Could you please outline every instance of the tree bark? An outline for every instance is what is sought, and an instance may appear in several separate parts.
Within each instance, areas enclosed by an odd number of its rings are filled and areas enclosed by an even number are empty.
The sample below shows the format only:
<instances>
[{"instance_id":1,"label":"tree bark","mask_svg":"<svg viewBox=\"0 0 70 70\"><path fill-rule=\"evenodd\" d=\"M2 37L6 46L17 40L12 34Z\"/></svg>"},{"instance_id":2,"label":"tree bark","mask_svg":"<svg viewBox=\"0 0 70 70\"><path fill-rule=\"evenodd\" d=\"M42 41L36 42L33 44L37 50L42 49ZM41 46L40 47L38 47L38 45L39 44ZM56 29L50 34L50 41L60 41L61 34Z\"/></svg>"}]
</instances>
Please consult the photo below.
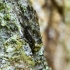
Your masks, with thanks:
<instances>
[{"instance_id":1,"label":"tree bark","mask_svg":"<svg viewBox=\"0 0 70 70\"><path fill-rule=\"evenodd\" d=\"M69 34L70 28L70 24L69 24L70 22L69 17L70 19L69 13L70 15L69 11L70 13L70 7L69 2L70 0L60 0L62 1L56 0L30 0L32 4L32 5L36 12L38 16L39 22L40 31L42 39L42 40L44 47L44 54L47 60L48 64L52 69L53 70L70 70L70 65L69 67L70 63L70 32Z\"/></svg>"}]
</instances>

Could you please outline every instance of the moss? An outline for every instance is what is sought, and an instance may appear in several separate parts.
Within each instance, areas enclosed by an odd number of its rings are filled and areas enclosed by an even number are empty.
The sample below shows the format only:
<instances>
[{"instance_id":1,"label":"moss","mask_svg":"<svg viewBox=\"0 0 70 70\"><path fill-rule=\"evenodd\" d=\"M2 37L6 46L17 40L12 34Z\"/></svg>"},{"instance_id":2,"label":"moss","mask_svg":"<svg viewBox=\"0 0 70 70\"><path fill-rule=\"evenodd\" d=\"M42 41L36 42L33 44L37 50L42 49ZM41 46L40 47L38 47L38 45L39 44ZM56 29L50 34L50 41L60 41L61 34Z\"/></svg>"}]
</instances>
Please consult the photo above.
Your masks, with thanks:
<instances>
[{"instance_id":1,"label":"moss","mask_svg":"<svg viewBox=\"0 0 70 70\"><path fill-rule=\"evenodd\" d=\"M37 52L39 51L42 46L42 42L41 44L35 44L35 46L34 51Z\"/></svg>"},{"instance_id":2,"label":"moss","mask_svg":"<svg viewBox=\"0 0 70 70\"><path fill-rule=\"evenodd\" d=\"M32 57L27 56L22 50L21 52L21 56L19 56L23 59L22 60L29 64L33 66L35 65L35 63L32 59Z\"/></svg>"},{"instance_id":3,"label":"moss","mask_svg":"<svg viewBox=\"0 0 70 70\"><path fill-rule=\"evenodd\" d=\"M1 26L6 26L7 23L5 23L7 22L2 19L1 24Z\"/></svg>"},{"instance_id":4,"label":"moss","mask_svg":"<svg viewBox=\"0 0 70 70\"><path fill-rule=\"evenodd\" d=\"M0 11L4 9L5 9L5 4L1 3L0 4Z\"/></svg>"},{"instance_id":5,"label":"moss","mask_svg":"<svg viewBox=\"0 0 70 70\"><path fill-rule=\"evenodd\" d=\"M9 21L10 19L10 14L5 14L4 16L4 20Z\"/></svg>"},{"instance_id":6,"label":"moss","mask_svg":"<svg viewBox=\"0 0 70 70\"><path fill-rule=\"evenodd\" d=\"M20 4L20 8L23 13L24 13L24 9Z\"/></svg>"},{"instance_id":7,"label":"moss","mask_svg":"<svg viewBox=\"0 0 70 70\"><path fill-rule=\"evenodd\" d=\"M10 62L15 61L15 62L19 62L19 60L23 60L21 61L25 62L30 65L34 66L34 62L32 58L32 57L26 55L24 51L22 46L26 43L27 44L25 41L20 39L18 35L15 35L11 37L4 43L5 49L5 51L11 54L12 55L9 59ZM11 49L13 49L13 51L10 51L8 52L9 47Z\"/></svg>"}]
</instances>

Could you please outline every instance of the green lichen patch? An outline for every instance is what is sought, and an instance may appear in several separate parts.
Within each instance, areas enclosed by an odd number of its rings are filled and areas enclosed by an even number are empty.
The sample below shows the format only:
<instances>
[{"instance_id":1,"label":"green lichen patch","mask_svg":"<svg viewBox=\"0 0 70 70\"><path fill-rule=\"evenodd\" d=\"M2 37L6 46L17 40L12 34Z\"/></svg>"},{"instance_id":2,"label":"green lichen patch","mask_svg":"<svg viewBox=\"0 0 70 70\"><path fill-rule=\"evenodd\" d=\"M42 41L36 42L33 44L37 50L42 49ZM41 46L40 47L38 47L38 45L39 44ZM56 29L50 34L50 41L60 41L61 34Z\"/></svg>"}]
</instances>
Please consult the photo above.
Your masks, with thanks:
<instances>
[{"instance_id":1,"label":"green lichen patch","mask_svg":"<svg viewBox=\"0 0 70 70\"><path fill-rule=\"evenodd\" d=\"M5 10L5 4L1 3L0 4L0 10L1 12L4 8Z\"/></svg>"}]
</instances>

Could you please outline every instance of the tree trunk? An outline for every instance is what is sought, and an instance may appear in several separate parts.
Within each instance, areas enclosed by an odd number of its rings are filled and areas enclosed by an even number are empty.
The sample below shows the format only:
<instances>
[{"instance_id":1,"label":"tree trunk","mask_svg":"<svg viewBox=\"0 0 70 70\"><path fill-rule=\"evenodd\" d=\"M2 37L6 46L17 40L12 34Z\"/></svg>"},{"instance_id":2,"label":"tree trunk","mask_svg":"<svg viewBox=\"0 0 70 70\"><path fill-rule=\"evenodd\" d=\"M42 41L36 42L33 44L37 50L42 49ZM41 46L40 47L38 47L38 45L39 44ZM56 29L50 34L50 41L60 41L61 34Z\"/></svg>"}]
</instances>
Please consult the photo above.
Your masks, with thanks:
<instances>
[{"instance_id":1,"label":"tree trunk","mask_svg":"<svg viewBox=\"0 0 70 70\"><path fill-rule=\"evenodd\" d=\"M60 0L62 1L56 0L30 0L32 4L32 5L36 12L38 16L40 29L42 40L44 47L44 54L47 60L48 64L52 69L53 70L70 70L70 65L69 67L70 63L70 32L69 34L70 28L70 23L69 25L70 21L69 18L70 18L69 14L70 14L69 12L70 8L69 2L70 0Z\"/></svg>"}]
</instances>

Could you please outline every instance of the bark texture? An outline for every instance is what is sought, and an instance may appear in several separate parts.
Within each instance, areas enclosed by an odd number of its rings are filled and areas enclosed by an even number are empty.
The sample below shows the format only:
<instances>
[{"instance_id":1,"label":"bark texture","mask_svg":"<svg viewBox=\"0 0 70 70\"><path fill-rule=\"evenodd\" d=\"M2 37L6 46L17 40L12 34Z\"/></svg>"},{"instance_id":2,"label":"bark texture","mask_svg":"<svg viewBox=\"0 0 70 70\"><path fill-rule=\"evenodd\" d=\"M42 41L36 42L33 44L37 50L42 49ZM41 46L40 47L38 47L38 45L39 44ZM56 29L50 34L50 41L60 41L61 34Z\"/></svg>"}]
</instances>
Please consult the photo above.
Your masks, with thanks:
<instances>
[{"instance_id":1,"label":"bark texture","mask_svg":"<svg viewBox=\"0 0 70 70\"><path fill-rule=\"evenodd\" d=\"M42 40L44 47L44 54L47 60L48 64L52 69L53 70L70 70L70 65L69 67L70 63L70 31L69 33L70 29L70 25L69 22L70 24L69 18L70 18L69 16L70 12L69 14L70 7L69 2L70 0L30 0L32 4L32 5L36 12L38 16L39 23L40 29Z\"/></svg>"}]
</instances>

